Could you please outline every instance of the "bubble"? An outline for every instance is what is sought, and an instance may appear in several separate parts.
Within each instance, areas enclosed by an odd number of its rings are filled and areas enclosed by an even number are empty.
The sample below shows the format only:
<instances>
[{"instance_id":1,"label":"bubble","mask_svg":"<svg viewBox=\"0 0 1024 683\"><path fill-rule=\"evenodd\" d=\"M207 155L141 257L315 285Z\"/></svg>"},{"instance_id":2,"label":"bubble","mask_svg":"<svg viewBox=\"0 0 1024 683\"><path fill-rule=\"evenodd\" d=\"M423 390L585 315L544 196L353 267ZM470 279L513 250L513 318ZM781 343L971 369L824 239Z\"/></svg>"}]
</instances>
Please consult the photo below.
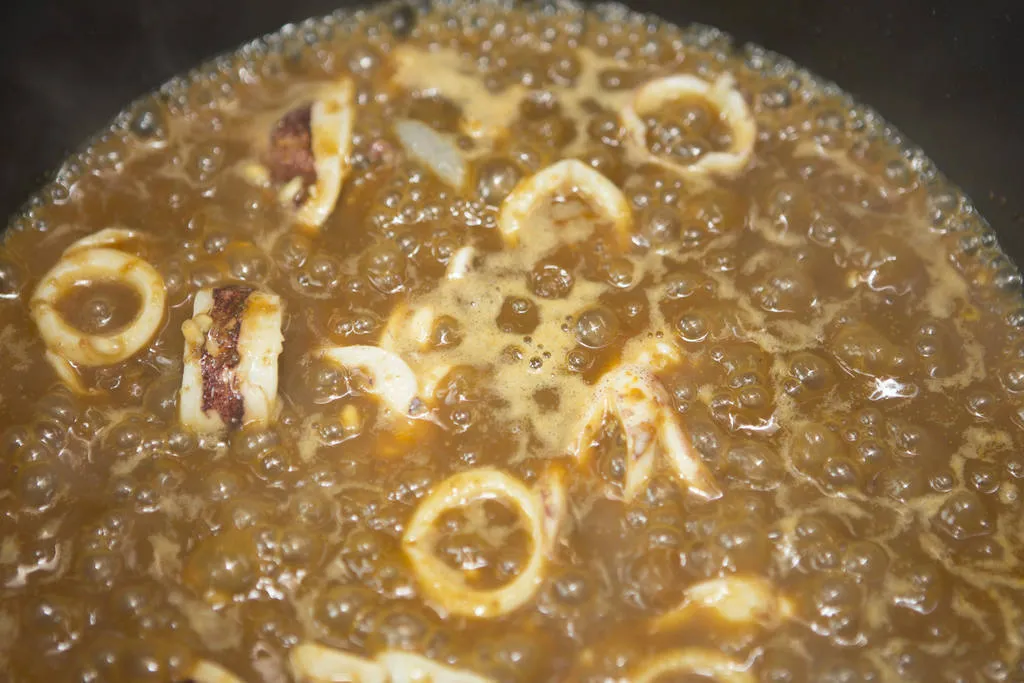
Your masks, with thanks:
<instances>
[{"instance_id":1,"label":"bubble","mask_svg":"<svg viewBox=\"0 0 1024 683\"><path fill-rule=\"evenodd\" d=\"M675 331L683 341L690 343L700 343L709 337L711 331L711 327L705 315L700 311L690 311L682 313L676 320L675 325Z\"/></svg>"},{"instance_id":2,"label":"bubble","mask_svg":"<svg viewBox=\"0 0 1024 683\"><path fill-rule=\"evenodd\" d=\"M615 313L606 306L596 306L579 314L574 323L574 330L576 341L587 348L598 349L606 347L616 339L620 331L621 324Z\"/></svg>"},{"instance_id":3,"label":"bubble","mask_svg":"<svg viewBox=\"0 0 1024 683\"><path fill-rule=\"evenodd\" d=\"M384 294L393 294L402 290L408 277L407 270L407 258L396 243L389 241L384 241L368 249L363 255L360 262L362 270L374 288Z\"/></svg>"},{"instance_id":4,"label":"bubble","mask_svg":"<svg viewBox=\"0 0 1024 683\"><path fill-rule=\"evenodd\" d=\"M730 446L726 454L726 466L730 479L754 490L770 490L775 488L779 485L781 477L781 471L775 455L763 444L753 441L739 441Z\"/></svg>"},{"instance_id":5,"label":"bubble","mask_svg":"<svg viewBox=\"0 0 1024 683\"><path fill-rule=\"evenodd\" d=\"M211 180L223 167L226 156L225 147L215 142L199 143L193 148L189 157L187 169L194 180L199 183L205 183Z\"/></svg>"},{"instance_id":6,"label":"bubble","mask_svg":"<svg viewBox=\"0 0 1024 683\"><path fill-rule=\"evenodd\" d=\"M356 584L335 584L321 593L315 601L314 616L318 622L338 637L348 637L359 625L359 620L367 616L376 604L376 595L366 587Z\"/></svg>"},{"instance_id":7,"label":"bubble","mask_svg":"<svg viewBox=\"0 0 1024 683\"><path fill-rule=\"evenodd\" d=\"M392 11L388 19L388 25L393 35L398 39L403 40L409 37L413 32L416 27L418 19L418 15L415 9L410 5L406 3L402 3Z\"/></svg>"},{"instance_id":8,"label":"bubble","mask_svg":"<svg viewBox=\"0 0 1024 683\"><path fill-rule=\"evenodd\" d=\"M927 490L926 478L924 474L913 469L902 467L895 467L881 471L872 485L876 495L883 495L900 502L906 502L925 494Z\"/></svg>"},{"instance_id":9,"label":"bubble","mask_svg":"<svg viewBox=\"0 0 1024 683\"><path fill-rule=\"evenodd\" d=\"M308 237L291 232L283 235L276 241L272 253L273 259L286 271L296 270L304 265L311 252L312 245Z\"/></svg>"},{"instance_id":10,"label":"bubble","mask_svg":"<svg viewBox=\"0 0 1024 683\"><path fill-rule=\"evenodd\" d=\"M959 491L951 495L942 506L933 521L937 527L953 539L959 541L990 534L995 530L995 518L979 495L972 491Z\"/></svg>"},{"instance_id":11,"label":"bubble","mask_svg":"<svg viewBox=\"0 0 1024 683\"><path fill-rule=\"evenodd\" d=\"M532 270L528 279L529 288L537 296L544 299L552 299L565 298L571 293L575 280L573 274L562 266L555 263L539 263Z\"/></svg>"},{"instance_id":12,"label":"bubble","mask_svg":"<svg viewBox=\"0 0 1024 683\"><path fill-rule=\"evenodd\" d=\"M252 534L244 531L231 530L202 540L186 559L183 575L185 583L202 595L214 602L236 595L243 595L254 587L259 576L259 564L256 545Z\"/></svg>"},{"instance_id":13,"label":"bubble","mask_svg":"<svg viewBox=\"0 0 1024 683\"><path fill-rule=\"evenodd\" d=\"M339 287L341 280L341 268L338 260L331 255L324 253L317 253L310 256L297 279L300 291L315 297L327 296Z\"/></svg>"},{"instance_id":14,"label":"bubble","mask_svg":"<svg viewBox=\"0 0 1024 683\"><path fill-rule=\"evenodd\" d=\"M169 130L166 114L160 106L152 99L139 104L132 113L129 123L129 128L133 135L146 142L163 142L168 138Z\"/></svg>"},{"instance_id":15,"label":"bubble","mask_svg":"<svg viewBox=\"0 0 1024 683\"><path fill-rule=\"evenodd\" d=\"M860 270L862 280L872 291L889 292L898 295L919 291L929 282L925 266L919 255L907 244L898 238L881 232L873 232L870 236L864 239L851 255L851 262Z\"/></svg>"},{"instance_id":16,"label":"bubble","mask_svg":"<svg viewBox=\"0 0 1024 683\"><path fill-rule=\"evenodd\" d=\"M676 241L680 235L681 225L677 213L667 207L659 206L645 212L640 224L641 233L650 245L656 248L666 247Z\"/></svg>"},{"instance_id":17,"label":"bubble","mask_svg":"<svg viewBox=\"0 0 1024 683\"><path fill-rule=\"evenodd\" d=\"M45 508L54 502L61 490L62 484L59 473L54 465L41 462L40 463L20 468L16 479L19 498L25 506L37 508Z\"/></svg>"},{"instance_id":18,"label":"bubble","mask_svg":"<svg viewBox=\"0 0 1024 683\"><path fill-rule=\"evenodd\" d=\"M566 366L571 372L578 373L584 373L592 367L595 359L592 353L585 349L573 349L568 352L566 358Z\"/></svg>"},{"instance_id":19,"label":"bubble","mask_svg":"<svg viewBox=\"0 0 1024 683\"><path fill-rule=\"evenodd\" d=\"M537 306L531 300L521 297L509 297L504 300L496 321L499 329L505 333L530 334L536 329L540 322L540 314Z\"/></svg>"},{"instance_id":20,"label":"bubble","mask_svg":"<svg viewBox=\"0 0 1024 683\"><path fill-rule=\"evenodd\" d=\"M763 310L773 313L783 313L788 314L805 313L811 310L816 300L816 288L809 275L793 266L777 269L770 274L763 285L759 285L754 288L754 299Z\"/></svg>"},{"instance_id":21,"label":"bubble","mask_svg":"<svg viewBox=\"0 0 1024 683\"><path fill-rule=\"evenodd\" d=\"M774 84L763 89L758 95L758 102L762 107L772 110L784 109L790 107L793 103L792 94L787 86L783 84Z\"/></svg>"},{"instance_id":22,"label":"bubble","mask_svg":"<svg viewBox=\"0 0 1024 683\"><path fill-rule=\"evenodd\" d=\"M24 274L21 267L8 257L0 253L0 300L11 299L17 299L21 295L24 284Z\"/></svg>"},{"instance_id":23,"label":"bubble","mask_svg":"<svg viewBox=\"0 0 1024 683\"><path fill-rule=\"evenodd\" d=\"M269 273L269 265L265 256L258 248L250 244L243 244L229 250L227 255L231 274L239 280L256 283L264 281Z\"/></svg>"}]
</instances>

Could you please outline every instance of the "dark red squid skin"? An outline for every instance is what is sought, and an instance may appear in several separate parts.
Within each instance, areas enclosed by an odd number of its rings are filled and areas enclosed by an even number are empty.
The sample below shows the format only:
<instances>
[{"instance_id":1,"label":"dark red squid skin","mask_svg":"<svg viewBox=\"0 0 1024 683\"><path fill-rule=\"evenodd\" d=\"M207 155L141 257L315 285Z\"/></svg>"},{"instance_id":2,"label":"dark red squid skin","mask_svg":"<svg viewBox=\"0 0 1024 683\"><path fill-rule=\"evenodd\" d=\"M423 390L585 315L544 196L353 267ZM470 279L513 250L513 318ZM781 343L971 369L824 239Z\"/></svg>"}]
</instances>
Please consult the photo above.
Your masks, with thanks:
<instances>
[{"instance_id":1,"label":"dark red squid skin","mask_svg":"<svg viewBox=\"0 0 1024 683\"><path fill-rule=\"evenodd\" d=\"M297 206L308 196L308 188L316 183L317 177L314 155L312 149L312 137L311 122L312 104L305 104L288 112L277 121L270 135L268 155L267 160L272 182L282 186L297 177L302 178L302 190L296 193L294 201Z\"/></svg>"},{"instance_id":2,"label":"dark red squid skin","mask_svg":"<svg viewBox=\"0 0 1024 683\"><path fill-rule=\"evenodd\" d=\"M249 296L254 292L253 288L237 285L215 288L212 293L213 301L210 313L213 323L207 335L207 343L202 346L200 360L202 383L202 408L204 412L215 410L225 424L233 430L241 426L245 409L243 397L238 390L234 371L240 362L238 350L238 341L243 317ZM218 351L216 355L209 354L210 341Z\"/></svg>"}]
</instances>

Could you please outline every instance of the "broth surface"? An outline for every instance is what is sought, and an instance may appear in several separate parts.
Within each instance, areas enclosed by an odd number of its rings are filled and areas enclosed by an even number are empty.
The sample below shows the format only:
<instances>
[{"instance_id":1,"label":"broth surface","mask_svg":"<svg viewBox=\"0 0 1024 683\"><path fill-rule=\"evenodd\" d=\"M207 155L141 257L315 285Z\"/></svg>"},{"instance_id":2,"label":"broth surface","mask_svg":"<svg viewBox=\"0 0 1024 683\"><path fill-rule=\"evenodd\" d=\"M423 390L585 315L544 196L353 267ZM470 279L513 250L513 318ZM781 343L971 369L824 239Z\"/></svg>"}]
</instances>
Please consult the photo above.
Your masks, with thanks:
<instances>
[{"instance_id":1,"label":"broth surface","mask_svg":"<svg viewBox=\"0 0 1024 683\"><path fill-rule=\"evenodd\" d=\"M243 681L296 681L296 651L317 643L386 669L402 651L493 681L1024 681L1024 311L1018 273L970 202L877 115L784 59L705 28L683 29L615 7L442 2L419 10L397 5L307 22L218 58L132 105L12 218L0 249L0 666L9 681L205 681L199 662L214 663ZM84 335L142 335L143 344L60 346L41 334L39 292L55 267L85 254L92 273L102 250L124 282L79 274L53 309ZM692 94L640 111L642 88L669 75L739 95L755 127L751 155L735 172L698 170L745 144L731 110ZM245 321L284 311L270 417L254 416L243 382L263 382L246 355L270 333ZM358 362L334 362L327 349L382 348L415 377L415 398L396 403L401 381ZM213 427L183 422L182 382L197 333L202 406ZM311 120L347 114L341 83L351 85L351 149L311 132ZM310 202L329 200L330 158L342 159L340 193L319 227L308 224ZM512 232L506 219L537 177L540 194ZM107 228L129 229L90 246L78 242ZM644 129L637 143L624 115L632 106ZM154 334L144 334L146 310L164 311ZM163 285L152 292L146 263ZM213 288L207 312L196 296Z\"/></svg>"}]
</instances>

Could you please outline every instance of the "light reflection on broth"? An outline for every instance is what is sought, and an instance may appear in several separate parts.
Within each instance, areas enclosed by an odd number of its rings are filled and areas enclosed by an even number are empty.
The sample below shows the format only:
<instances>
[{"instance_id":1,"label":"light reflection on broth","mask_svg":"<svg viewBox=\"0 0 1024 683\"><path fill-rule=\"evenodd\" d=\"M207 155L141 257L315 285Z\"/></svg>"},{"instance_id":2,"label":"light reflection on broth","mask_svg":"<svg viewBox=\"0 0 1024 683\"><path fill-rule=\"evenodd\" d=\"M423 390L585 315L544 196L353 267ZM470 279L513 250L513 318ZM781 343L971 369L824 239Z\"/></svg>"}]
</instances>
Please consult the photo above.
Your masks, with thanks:
<instances>
[{"instance_id":1,"label":"light reflection on broth","mask_svg":"<svg viewBox=\"0 0 1024 683\"><path fill-rule=\"evenodd\" d=\"M783 59L701 27L685 30L611 6L589 13L567 4L529 10L447 1L424 13L398 5L306 23L218 59L135 103L12 219L0 250L0 454L0 664L7 680L140 681L716 681L1016 680L1022 676L1021 504L1024 349L1020 277L968 200L873 113Z\"/></svg>"}]
</instances>

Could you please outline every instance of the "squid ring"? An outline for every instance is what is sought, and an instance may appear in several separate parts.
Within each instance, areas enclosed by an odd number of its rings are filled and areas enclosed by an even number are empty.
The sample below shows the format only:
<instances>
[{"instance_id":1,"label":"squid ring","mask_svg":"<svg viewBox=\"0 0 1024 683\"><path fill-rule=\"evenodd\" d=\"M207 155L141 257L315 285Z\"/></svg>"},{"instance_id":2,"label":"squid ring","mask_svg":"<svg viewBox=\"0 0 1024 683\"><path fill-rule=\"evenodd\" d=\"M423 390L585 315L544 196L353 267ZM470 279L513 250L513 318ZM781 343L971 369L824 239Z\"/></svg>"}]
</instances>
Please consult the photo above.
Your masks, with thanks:
<instances>
[{"instance_id":1,"label":"squid ring","mask_svg":"<svg viewBox=\"0 0 1024 683\"><path fill-rule=\"evenodd\" d=\"M652 683L669 673L687 673L709 678L725 683L755 683L755 677L739 663L717 651L704 648L685 648L661 653L643 661L629 679L635 683Z\"/></svg>"},{"instance_id":2,"label":"squid ring","mask_svg":"<svg viewBox=\"0 0 1024 683\"><path fill-rule=\"evenodd\" d=\"M492 468L481 468L456 474L442 482L424 499L416 510L401 542L424 592L449 613L465 617L492 618L514 611L531 598L541 584L545 558L545 516L539 496L513 477ZM503 587L485 590L469 587L461 572L448 566L433 553L434 523L447 510L482 500L493 500L503 498L514 503L526 524L532 543L529 561L517 577Z\"/></svg>"},{"instance_id":3,"label":"squid ring","mask_svg":"<svg viewBox=\"0 0 1024 683\"><path fill-rule=\"evenodd\" d=\"M31 314L48 349L61 358L81 365L92 366L110 365L127 359L146 346L159 329L164 317L166 298L164 282L157 270L143 259L115 249L103 248L71 249L46 275L33 294L30 304ZM77 283L115 279L131 286L140 295L141 305L133 320L125 327L107 334L88 334L74 328L61 316L56 306L62 293Z\"/></svg>"},{"instance_id":4,"label":"squid ring","mask_svg":"<svg viewBox=\"0 0 1024 683\"><path fill-rule=\"evenodd\" d=\"M596 170L579 160L569 159L553 164L520 182L502 204L497 224L506 241L514 243L518 238L531 214L542 200L557 192L577 191L597 205L598 209L612 221L618 234L627 239L632 220L632 213L627 199L613 182Z\"/></svg>"},{"instance_id":5,"label":"squid ring","mask_svg":"<svg viewBox=\"0 0 1024 683\"><path fill-rule=\"evenodd\" d=\"M372 345L354 345L325 348L319 353L322 357L340 366L360 368L370 375L371 385L370 389L392 410L402 415L411 416L419 404L417 379L414 373L401 357L390 351Z\"/></svg>"},{"instance_id":6,"label":"squid ring","mask_svg":"<svg viewBox=\"0 0 1024 683\"><path fill-rule=\"evenodd\" d=\"M626 438L627 457L623 494L626 501L632 500L644 490L653 474L659 448L676 474L687 486L691 492L706 500L714 500L722 495L711 473L703 463L676 421L667 392L661 384L646 367L639 365L625 365L610 371L600 381L592 401L585 410L581 419L577 438L570 450L580 462L588 456L590 443L608 415L613 415L619 422Z\"/></svg>"},{"instance_id":7,"label":"squid ring","mask_svg":"<svg viewBox=\"0 0 1024 683\"><path fill-rule=\"evenodd\" d=\"M80 239L75 242L64 251L64 255L87 249L104 247L109 248L115 248L125 242L136 240L142 237L142 233L131 229L108 227Z\"/></svg>"},{"instance_id":8,"label":"squid ring","mask_svg":"<svg viewBox=\"0 0 1024 683\"><path fill-rule=\"evenodd\" d=\"M691 75L674 75L649 81L636 90L631 101L620 113L622 123L631 142L649 156L652 162L681 174L696 174L717 173L725 175L735 175L744 169L752 156L756 139L756 126L748 105L737 89L731 75L722 75L712 83ZM695 96L703 98L715 105L732 132L732 143L728 150L711 152L705 154L692 164L679 164L659 157L647 151L647 128L641 117L682 96Z\"/></svg>"}]
</instances>

